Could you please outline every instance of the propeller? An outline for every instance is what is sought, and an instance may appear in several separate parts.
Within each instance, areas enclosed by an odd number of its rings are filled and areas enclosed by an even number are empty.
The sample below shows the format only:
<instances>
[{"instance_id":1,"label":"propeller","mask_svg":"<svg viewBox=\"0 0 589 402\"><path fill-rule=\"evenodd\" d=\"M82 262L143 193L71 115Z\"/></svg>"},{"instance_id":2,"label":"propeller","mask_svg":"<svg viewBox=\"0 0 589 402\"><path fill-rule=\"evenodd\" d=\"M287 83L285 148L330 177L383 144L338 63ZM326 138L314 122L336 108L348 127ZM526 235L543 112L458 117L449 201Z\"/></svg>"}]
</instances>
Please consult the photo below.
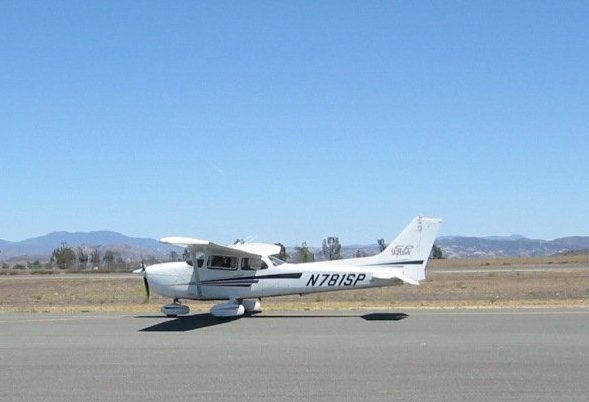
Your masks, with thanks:
<instances>
[{"instance_id":1,"label":"propeller","mask_svg":"<svg viewBox=\"0 0 589 402\"><path fill-rule=\"evenodd\" d=\"M145 289L146 297L144 302L148 301L150 297L150 290L146 275L146 270L145 263L142 262L142 264L141 268L133 271L134 273L139 274L143 276L143 278Z\"/></svg>"}]
</instances>

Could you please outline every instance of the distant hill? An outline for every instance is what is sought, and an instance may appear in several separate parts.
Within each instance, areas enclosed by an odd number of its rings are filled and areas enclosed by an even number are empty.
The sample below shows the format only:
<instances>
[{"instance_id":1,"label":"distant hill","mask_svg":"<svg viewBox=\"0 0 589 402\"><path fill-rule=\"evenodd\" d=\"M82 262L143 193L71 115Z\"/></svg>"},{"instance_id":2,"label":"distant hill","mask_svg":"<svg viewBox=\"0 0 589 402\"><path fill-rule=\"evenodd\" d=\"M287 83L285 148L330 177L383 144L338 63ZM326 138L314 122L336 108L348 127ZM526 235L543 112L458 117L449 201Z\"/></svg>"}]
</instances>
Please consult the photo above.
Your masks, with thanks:
<instances>
[{"instance_id":1,"label":"distant hill","mask_svg":"<svg viewBox=\"0 0 589 402\"><path fill-rule=\"evenodd\" d=\"M182 251L176 247L165 245L154 239L146 238L129 237L117 232L107 231L75 232L53 232L43 236L28 239L18 242L12 242L0 240L0 261L31 261L35 260L48 261L53 251L64 243L71 247L81 246L87 249L98 248L102 250L108 249L120 253L122 258L137 261L150 256L160 257L168 255L171 250Z\"/></svg>"},{"instance_id":2,"label":"distant hill","mask_svg":"<svg viewBox=\"0 0 589 402\"><path fill-rule=\"evenodd\" d=\"M441 237L436 240L436 244L441 247L444 256L451 258L490 258L499 257L528 256L545 256L572 251L585 249L589 249L589 237L585 236L568 237L551 240L529 239L521 236L499 237L487 237L483 238L475 237L463 237L453 236L451 237Z\"/></svg>"}]
</instances>

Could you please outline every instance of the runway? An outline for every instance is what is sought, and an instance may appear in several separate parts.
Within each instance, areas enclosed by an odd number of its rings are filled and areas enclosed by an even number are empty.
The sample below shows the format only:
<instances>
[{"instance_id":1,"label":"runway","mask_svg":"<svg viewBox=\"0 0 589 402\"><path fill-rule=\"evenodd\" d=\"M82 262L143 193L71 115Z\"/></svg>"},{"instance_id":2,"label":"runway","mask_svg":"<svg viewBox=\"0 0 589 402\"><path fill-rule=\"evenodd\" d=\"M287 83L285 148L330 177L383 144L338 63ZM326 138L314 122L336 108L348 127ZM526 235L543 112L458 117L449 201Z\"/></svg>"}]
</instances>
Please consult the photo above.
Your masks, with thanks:
<instances>
[{"instance_id":1,"label":"runway","mask_svg":"<svg viewBox=\"0 0 589 402\"><path fill-rule=\"evenodd\" d=\"M341 401L438 400L452 401L489 400L552 400L585 401L589 392L589 309L549 310L445 310L423 311L418 310L320 313L296 312L263 314L231 321L219 321L203 313L177 319L116 314L0 314L0 401L122 400L137 401L179 401L192 400L215 401L276 401L309 400Z\"/></svg>"}]
</instances>

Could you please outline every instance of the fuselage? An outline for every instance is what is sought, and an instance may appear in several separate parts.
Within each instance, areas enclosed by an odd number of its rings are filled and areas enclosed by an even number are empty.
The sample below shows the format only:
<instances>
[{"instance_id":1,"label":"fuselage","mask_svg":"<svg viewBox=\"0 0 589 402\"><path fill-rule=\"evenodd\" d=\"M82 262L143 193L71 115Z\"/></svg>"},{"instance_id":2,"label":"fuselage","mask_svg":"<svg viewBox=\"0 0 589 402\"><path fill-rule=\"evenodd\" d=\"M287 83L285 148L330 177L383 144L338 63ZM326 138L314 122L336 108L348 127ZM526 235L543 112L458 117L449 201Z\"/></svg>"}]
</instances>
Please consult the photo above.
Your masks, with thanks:
<instances>
[{"instance_id":1,"label":"fuselage","mask_svg":"<svg viewBox=\"0 0 589 402\"><path fill-rule=\"evenodd\" d=\"M212 268L206 265L196 268L186 262L175 262L152 265L146 268L146 277L152 289L161 295L177 299L211 300L237 298L238 299L267 297L294 294L299 294L393 285L402 283L399 279L393 278L389 280L373 279L373 274L382 268L370 266L370 257L344 260L294 264L285 263L275 258L263 257L264 268L255 270L242 269L241 260L231 269ZM200 284L200 294L197 284L195 269L198 269Z\"/></svg>"}]
</instances>

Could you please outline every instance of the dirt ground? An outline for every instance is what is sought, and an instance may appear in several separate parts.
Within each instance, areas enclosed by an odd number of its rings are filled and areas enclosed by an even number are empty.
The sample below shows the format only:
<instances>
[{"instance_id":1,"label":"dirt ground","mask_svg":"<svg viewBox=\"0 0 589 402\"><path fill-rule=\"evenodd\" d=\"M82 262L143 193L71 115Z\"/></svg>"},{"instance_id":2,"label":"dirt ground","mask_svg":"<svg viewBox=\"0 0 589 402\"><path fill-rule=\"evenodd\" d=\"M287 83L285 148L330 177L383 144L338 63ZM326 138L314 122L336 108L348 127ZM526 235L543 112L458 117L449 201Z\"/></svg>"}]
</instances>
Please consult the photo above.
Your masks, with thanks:
<instances>
[{"instance_id":1,"label":"dirt ground","mask_svg":"<svg viewBox=\"0 0 589 402\"><path fill-rule=\"evenodd\" d=\"M555 264L551 263L533 264L506 264L494 265L452 264L447 261L441 264L431 264L428 270L428 278L419 286L405 285L394 287L322 293L302 296L288 296L263 299L264 310L308 310L353 309L444 308L469 307L473 308L526 307L559 307L566 306L589 307L589 264ZM146 303L142 280L125 274L66 274L56 275L0 275L0 312L91 312L102 311L157 312L161 306L170 300L154 295ZM207 302L187 302L193 311L207 311L213 303Z\"/></svg>"}]
</instances>

